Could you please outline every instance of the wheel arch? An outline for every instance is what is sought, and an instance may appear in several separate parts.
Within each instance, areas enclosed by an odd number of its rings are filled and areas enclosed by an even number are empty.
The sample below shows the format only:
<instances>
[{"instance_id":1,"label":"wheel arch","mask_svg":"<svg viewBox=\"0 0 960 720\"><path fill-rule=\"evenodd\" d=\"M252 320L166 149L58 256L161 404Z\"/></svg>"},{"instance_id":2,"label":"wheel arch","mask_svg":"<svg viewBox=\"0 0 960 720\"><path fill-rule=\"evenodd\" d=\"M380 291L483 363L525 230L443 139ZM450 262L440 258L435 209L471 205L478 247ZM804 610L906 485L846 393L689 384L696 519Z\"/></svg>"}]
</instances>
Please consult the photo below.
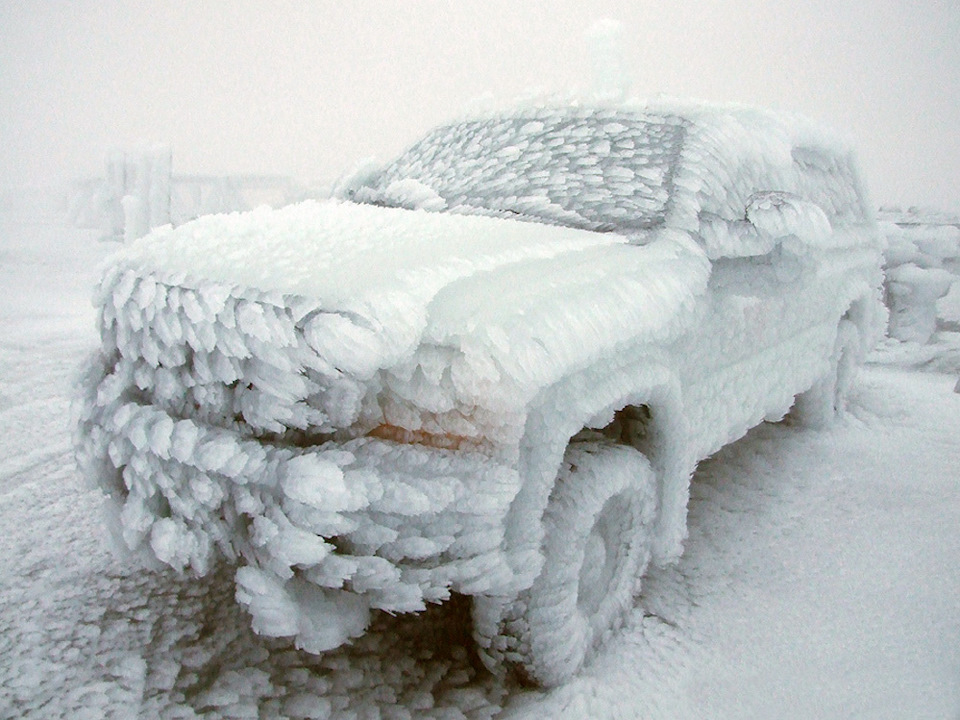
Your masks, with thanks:
<instances>
[{"instance_id":1,"label":"wheel arch","mask_svg":"<svg viewBox=\"0 0 960 720\"><path fill-rule=\"evenodd\" d=\"M690 477L696 462L688 458L687 425L684 417L679 379L664 358L653 357L636 360L625 366L600 363L567 376L539 393L527 416L520 445L519 466L522 485L506 516L505 546L517 573L518 589L529 586L541 570L542 518L569 440L584 427L602 427L612 420L616 412L628 406L643 406L650 412L650 421L644 425L647 431L637 447L646 455L657 475L658 505L652 563L661 565L680 556L686 533L686 513Z\"/></svg>"},{"instance_id":2,"label":"wheel arch","mask_svg":"<svg viewBox=\"0 0 960 720\"><path fill-rule=\"evenodd\" d=\"M857 363L862 362L866 356L883 336L887 325L888 311L884 304L879 290L862 288L859 294L855 294L848 302L845 310L840 317L840 321L849 320L855 325L859 334L859 340L857 350Z\"/></svg>"}]
</instances>

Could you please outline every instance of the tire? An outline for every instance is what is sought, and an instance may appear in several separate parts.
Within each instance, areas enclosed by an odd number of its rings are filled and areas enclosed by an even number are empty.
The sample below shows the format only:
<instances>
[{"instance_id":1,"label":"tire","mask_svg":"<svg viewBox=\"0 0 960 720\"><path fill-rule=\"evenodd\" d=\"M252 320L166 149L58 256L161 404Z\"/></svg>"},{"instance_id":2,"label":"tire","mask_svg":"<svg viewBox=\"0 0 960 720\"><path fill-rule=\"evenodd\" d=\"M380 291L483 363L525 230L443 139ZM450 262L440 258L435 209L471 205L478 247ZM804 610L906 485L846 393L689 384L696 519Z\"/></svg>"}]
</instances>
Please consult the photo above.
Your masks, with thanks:
<instances>
[{"instance_id":1,"label":"tire","mask_svg":"<svg viewBox=\"0 0 960 720\"><path fill-rule=\"evenodd\" d=\"M475 598L474 611L475 633L484 663L495 672L511 674L523 685L547 687L561 685L573 677L619 627L632 604L638 582L649 561L651 544L649 535L656 508L656 477L647 459L635 449L607 441L570 443L559 476L544 516L543 569L531 587L511 602L489 598Z\"/></svg>"},{"instance_id":2,"label":"tire","mask_svg":"<svg viewBox=\"0 0 960 720\"><path fill-rule=\"evenodd\" d=\"M834 351L830 360L831 366L828 374L816 382L811 389L797 396L792 415L801 426L819 429L828 427L845 408L848 395L856 375L857 365L857 350L859 343L859 332L854 322L844 319L839 324Z\"/></svg>"}]
</instances>

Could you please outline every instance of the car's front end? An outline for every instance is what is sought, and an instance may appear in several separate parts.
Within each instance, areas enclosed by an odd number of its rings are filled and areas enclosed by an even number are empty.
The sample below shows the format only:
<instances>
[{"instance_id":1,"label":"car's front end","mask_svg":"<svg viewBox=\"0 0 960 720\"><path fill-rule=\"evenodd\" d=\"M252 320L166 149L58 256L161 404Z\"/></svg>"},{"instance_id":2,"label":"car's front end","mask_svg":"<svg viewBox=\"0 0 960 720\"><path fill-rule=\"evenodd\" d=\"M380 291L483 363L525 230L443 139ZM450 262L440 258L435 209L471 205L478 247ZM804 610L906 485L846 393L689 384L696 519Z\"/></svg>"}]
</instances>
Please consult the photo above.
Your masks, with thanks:
<instances>
[{"instance_id":1,"label":"car's front end","mask_svg":"<svg viewBox=\"0 0 960 720\"><path fill-rule=\"evenodd\" d=\"M78 458L83 471L107 493L111 525L121 546L147 561L204 575L220 555L237 564L238 598L251 610L256 630L274 636L296 636L298 644L315 652L333 647L364 630L371 608L405 613L446 598L450 592L483 593L509 587L514 577L503 546L505 516L519 489L516 445L524 418L510 402L509 380L485 375L490 363L426 339L433 296L463 278L521 261L540 260L610 242L593 233L479 217L468 218L334 202L205 218L176 229L165 228L120 252L106 269L98 293L101 347L87 367L79 403Z\"/></svg>"}]
</instances>

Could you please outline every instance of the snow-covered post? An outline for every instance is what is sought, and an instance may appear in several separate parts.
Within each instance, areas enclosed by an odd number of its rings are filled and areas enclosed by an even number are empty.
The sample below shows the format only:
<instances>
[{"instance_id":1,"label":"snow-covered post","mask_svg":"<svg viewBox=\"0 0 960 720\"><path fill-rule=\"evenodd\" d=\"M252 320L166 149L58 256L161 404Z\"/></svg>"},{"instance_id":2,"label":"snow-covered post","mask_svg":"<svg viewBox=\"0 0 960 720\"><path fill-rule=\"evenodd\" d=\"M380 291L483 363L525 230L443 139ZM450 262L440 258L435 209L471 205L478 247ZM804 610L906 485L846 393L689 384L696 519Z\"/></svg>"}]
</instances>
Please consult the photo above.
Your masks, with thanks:
<instances>
[{"instance_id":1,"label":"snow-covered post","mask_svg":"<svg viewBox=\"0 0 960 720\"><path fill-rule=\"evenodd\" d=\"M960 325L960 230L955 224L940 224L935 214L926 217L913 214L902 224L888 222L881 224L887 241L886 258L886 301L890 311L888 334L895 339L927 344L941 331L955 331Z\"/></svg>"},{"instance_id":2,"label":"snow-covered post","mask_svg":"<svg viewBox=\"0 0 960 720\"><path fill-rule=\"evenodd\" d=\"M124 236L125 217L122 200L126 193L126 160L125 153L117 148L109 151L105 160L105 178L101 197L102 215L102 234L104 238L118 238Z\"/></svg>"},{"instance_id":3,"label":"snow-covered post","mask_svg":"<svg viewBox=\"0 0 960 720\"><path fill-rule=\"evenodd\" d=\"M150 154L150 168L148 196L149 204L149 223L151 228L159 227L171 223L171 186L172 164L172 150L169 146L159 145L153 148Z\"/></svg>"},{"instance_id":4,"label":"snow-covered post","mask_svg":"<svg viewBox=\"0 0 960 720\"><path fill-rule=\"evenodd\" d=\"M128 242L148 234L150 227L149 196L150 182L150 158L148 153L141 151L135 154L132 159L128 154L127 161L127 194L123 197L124 221L124 240Z\"/></svg>"},{"instance_id":5,"label":"snow-covered post","mask_svg":"<svg viewBox=\"0 0 960 720\"><path fill-rule=\"evenodd\" d=\"M596 100L604 102L622 102L627 98L629 91L629 74L626 68L623 46L623 24L611 19L602 19L595 22L586 33L586 39L591 56L593 76L592 94Z\"/></svg>"},{"instance_id":6,"label":"snow-covered post","mask_svg":"<svg viewBox=\"0 0 960 720\"><path fill-rule=\"evenodd\" d=\"M148 209L138 195L125 195L122 200L124 219L123 238L125 242L130 242L146 235L150 231Z\"/></svg>"},{"instance_id":7,"label":"snow-covered post","mask_svg":"<svg viewBox=\"0 0 960 720\"><path fill-rule=\"evenodd\" d=\"M115 151L108 158L108 182L111 211L118 207L122 221L118 223L115 217L111 218L112 237L122 236L126 242L146 235L152 228L170 223L172 151L168 146L158 145L149 149L126 153Z\"/></svg>"}]
</instances>

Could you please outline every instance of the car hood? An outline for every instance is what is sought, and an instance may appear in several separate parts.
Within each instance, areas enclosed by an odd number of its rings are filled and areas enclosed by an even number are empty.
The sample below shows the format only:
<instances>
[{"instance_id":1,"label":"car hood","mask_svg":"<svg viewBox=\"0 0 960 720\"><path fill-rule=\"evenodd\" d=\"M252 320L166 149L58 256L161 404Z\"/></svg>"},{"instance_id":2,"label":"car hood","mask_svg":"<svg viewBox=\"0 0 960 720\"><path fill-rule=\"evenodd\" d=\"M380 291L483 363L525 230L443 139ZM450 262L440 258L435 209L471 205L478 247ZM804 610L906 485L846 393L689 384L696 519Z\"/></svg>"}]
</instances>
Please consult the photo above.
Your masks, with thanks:
<instances>
[{"instance_id":1,"label":"car hood","mask_svg":"<svg viewBox=\"0 0 960 720\"><path fill-rule=\"evenodd\" d=\"M675 317L705 289L710 266L701 249L684 234L667 231L652 232L640 246L624 236L497 218L436 213L332 201L309 201L285 208L204 217L177 228L163 227L122 250L114 260L112 273L133 272L171 285L199 288L214 282L242 294L246 289L281 296L284 303L307 316L298 319L308 342L328 364L362 381L386 368L406 367L409 375L420 346L455 348L461 374L482 375L496 383L509 377L510 385L537 386L642 336L661 337L676 325ZM476 382L466 382L460 395L481 392Z\"/></svg>"}]
</instances>

